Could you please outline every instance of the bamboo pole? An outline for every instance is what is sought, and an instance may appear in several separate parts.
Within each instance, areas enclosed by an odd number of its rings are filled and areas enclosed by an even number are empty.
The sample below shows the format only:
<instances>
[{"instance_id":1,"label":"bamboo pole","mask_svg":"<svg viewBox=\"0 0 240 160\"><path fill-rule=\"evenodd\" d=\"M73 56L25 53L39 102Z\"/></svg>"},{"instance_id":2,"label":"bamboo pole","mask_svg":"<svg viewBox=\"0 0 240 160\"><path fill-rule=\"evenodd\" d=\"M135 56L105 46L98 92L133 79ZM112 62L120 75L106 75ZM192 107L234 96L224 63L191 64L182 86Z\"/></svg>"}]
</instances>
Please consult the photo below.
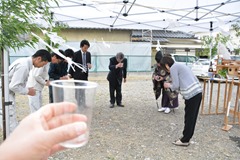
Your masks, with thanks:
<instances>
[{"instance_id":1,"label":"bamboo pole","mask_svg":"<svg viewBox=\"0 0 240 160\"><path fill-rule=\"evenodd\" d=\"M221 87L220 89L220 81L218 81L218 89L217 98L216 111L215 110L216 114L220 113L218 111L219 102L220 92Z\"/></svg>"},{"instance_id":2,"label":"bamboo pole","mask_svg":"<svg viewBox=\"0 0 240 160\"><path fill-rule=\"evenodd\" d=\"M227 95L228 91L227 93L228 85L228 80L226 80L225 85L225 89L224 100L223 113L227 112L226 111L227 103L226 98L227 100Z\"/></svg>"},{"instance_id":3,"label":"bamboo pole","mask_svg":"<svg viewBox=\"0 0 240 160\"><path fill-rule=\"evenodd\" d=\"M237 87L237 93L235 103L233 117L233 123L235 123L235 121L237 113L238 102L239 98L240 91L239 88L240 90L239 86L240 84L238 83L236 83ZM240 125L240 122L239 123Z\"/></svg>"},{"instance_id":4,"label":"bamboo pole","mask_svg":"<svg viewBox=\"0 0 240 160\"><path fill-rule=\"evenodd\" d=\"M211 82L210 93L209 105L209 109L208 113L210 114L211 113L212 101L213 85L213 79L212 81L208 80Z\"/></svg>"},{"instance_id":5,"label":"bamboo pole","mask_svg":"<svg viewBox=\"0 0 240 160\"><path fill-rule=\"evenodd\" d=\"M231 100L232 94L232 90L234 79L232 79L231 83L230 83L228 95L227 103L228 107L227 105L227 110L225 114L224 121L224 127L222 127L222 130L227 131L229 131L232 127L232 125L229 125L228 122L228 118L230 110Z\"/></svg>"},{"instance_id":6,"label":"bamboo pole","mask_svg":"<svg viewBox=\"0 0 240 160\"><path fill-rule=\"evenodd\" d=\"M205 92L206 86L206 79L204 79L203 93L202 102L201 110L201 114L203 114L204 108Z\"/></svg>"}]
</instances>

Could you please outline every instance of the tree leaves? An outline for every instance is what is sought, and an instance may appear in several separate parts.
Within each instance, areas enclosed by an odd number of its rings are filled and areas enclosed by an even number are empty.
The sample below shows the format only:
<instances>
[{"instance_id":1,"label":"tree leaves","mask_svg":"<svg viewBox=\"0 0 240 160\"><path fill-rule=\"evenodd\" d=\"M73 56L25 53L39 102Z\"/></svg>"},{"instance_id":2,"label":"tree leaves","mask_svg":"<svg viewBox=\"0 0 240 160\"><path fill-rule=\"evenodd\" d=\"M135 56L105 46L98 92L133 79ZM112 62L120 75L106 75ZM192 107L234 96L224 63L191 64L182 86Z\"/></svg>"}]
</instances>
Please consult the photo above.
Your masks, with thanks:
<instances>
[{"instance_id":1,"label":"tree leaves","mask_svg":"<svg viewBox=\"0 0 240 160\"><path fill-rule=\"evenodd\" d=\"M203 46L205 47L203 51L204 56L205 54L209 56L211 55L209 55L210 51L210 48L212 48L211 57L215 56L217 53L217 46L220 41L221 43L225 44L230 40L230 36L225 36L220 33L215 37L215 38L211 36L203 36L201 39L202 43L203 41Z\"/></svg>"},{"instance_id":2,"label":"tree leaves","mask_svg":"<svg viewBox=\"0 0 240 160\"><path fill-rule=\"evenodd\" d=\"M240 21L236 22L238 23L232 25L232 26L236 33L235 35L238 37L240 36Z\"/></svg>"},{"instance_id":3,"label":"tree leaves","mask_svg":"<svg viewBox=\"0 0 240 160\"><path fill-rule=\"evenodd\" d=\"M1 0L0 5L0 27L1 31L0 40L0 44L2 48L7 48L9 47L14 49L28 45L32 45L37 42L37 41L29 39L24 39L19 37L23 37L26 35L27 38L29 38L30 34L31 31L36 30L39 28L39 24L34 23L34 17L38 15L41 15L41 19L44 19L45 22L51 24L52 19L51 19L49 7L50 7L49 1L50 2L58 3L57 2L56 0L5 0Z\"/></svg>"}]
</instances>

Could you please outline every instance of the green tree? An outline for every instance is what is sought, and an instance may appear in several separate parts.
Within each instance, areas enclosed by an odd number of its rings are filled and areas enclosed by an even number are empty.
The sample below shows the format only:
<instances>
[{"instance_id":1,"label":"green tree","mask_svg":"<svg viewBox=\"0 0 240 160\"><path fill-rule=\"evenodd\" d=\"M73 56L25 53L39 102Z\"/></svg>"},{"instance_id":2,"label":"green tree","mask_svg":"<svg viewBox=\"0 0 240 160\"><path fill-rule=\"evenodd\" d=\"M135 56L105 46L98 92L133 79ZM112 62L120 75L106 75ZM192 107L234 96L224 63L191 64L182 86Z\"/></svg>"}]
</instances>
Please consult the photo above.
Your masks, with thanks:
<instances>
[{"instance_id":1,"label":"green tree","mask_svg":"<svg viewBox=\"0 0 240 160\"><path fill-rule=\"evenodd\" d=\"M31 38L30 33L37 30L40 26L34 22L34 18L39 14L45 21L51 25L52 21L50 10L50 3L56 3L57 5L57 0L0 0L0 42L1 64L2 67L4 63L2 59L4 49L11 48L16 49L27 45L31 46L38 41ZM3 69L2 74L2 99L3 119L3 123L5 123L5 96L4 89L5 91L4 76L5 74ZM3 124L3 138L5 139L7 134L5 126L7 125ZM25 36L30 38L20 38Z\"/></svg>"},{"instance_id":2,"label":"green tree","mask_svg":"<svg viewBox=\"0 0 240 160\"><path fill-rule=\"evenodd\" d=\"M31 37L30 33L33 31L37 31L40 26L36 23L34 22L34 18L38 15L39 17L40 15L42 20L51 25L52 23L52 19L50 9L50 3L54 3L58 5L57 0L0 0L0 43L1 63L3 63L2 60L2 55L3 57L2 51L7 48L11 48L15 49L26 46L34 46L32 45L38 41L36 39Z\"/></svg>"},{"instance_id":3,"label":"green tree","mask_svg":"<svg viewBox=\"0 0 240 160\"><path fill-rule=\"evenodd\" d=\"M237 38L238 37L240 36L240 21L237 21L235 25L234 23L232 26L233 30L237 33L235 34ZM240 48L238 47L239 48L235 48L234 51L236 55L239 55L240 53ZM240 46L240 45L239 44L239 46Z\"/></svg>"},{"instance_id":4,"label":"green tree","mask_svg":"<svg viewBox=\"0 0 240 160\"><path fill-rule=\"evenodd\" d=\"M237 21L236 24L233 24L232 27L236 33L235 35L238 37L240 36L240 21Z\"/></svg>"},{"instance_id":5,"label":"green tree","mask_svg":"<svg viewBox=\"0 0 240 160\"><path fill-rule=\"evenodd\" d=\"M46 22L51 24L52 23L51 14L49 10L50 6L50 3L57 3L57 0L1 0L0 5L0 23L1 31L0 42L1 48L7 48L5 47L13 48L17 48L22 47L28 45L33 45L36 41L32 40L31 38L26 40L21 40L23 39L19 38L22 35L29 35L30 32L36 30L40 26L32 21L36 15L41 15L41 19L42 17Z\"/></svg>"},{"instance_id":6,"label":"green tree","mask_svg":"<svg viewBox=\"0 0 240 160\"><path fill-rule=\"evenodd\" d=\"M210 52L210 48L212 48L211 52L211 57L214 57L217 53L217 47L219 42L223 43L224 44L228 43L226 42L230 40L230 36L225 36L220 33L215 37L215 38L211 36L203 36L201 39L202 43L203 41L203 46L205 47L201 54L201 56L210 56L209 54Z\"/></svg>"}]
</instances>

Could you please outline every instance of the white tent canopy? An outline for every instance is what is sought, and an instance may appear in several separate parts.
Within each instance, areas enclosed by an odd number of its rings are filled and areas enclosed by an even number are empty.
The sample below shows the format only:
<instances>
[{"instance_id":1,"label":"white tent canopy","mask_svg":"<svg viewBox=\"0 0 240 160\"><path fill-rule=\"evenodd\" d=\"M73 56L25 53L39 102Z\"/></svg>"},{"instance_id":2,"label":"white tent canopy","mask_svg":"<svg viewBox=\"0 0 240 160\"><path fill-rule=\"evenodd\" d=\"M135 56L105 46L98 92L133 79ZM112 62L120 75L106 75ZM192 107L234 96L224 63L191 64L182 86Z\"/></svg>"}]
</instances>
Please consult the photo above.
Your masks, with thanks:
<instances>
[{"instance_id":1,"label":"white tent canopy","mask_svg":"<svg viewBox=\"0 0 240 160\"><path fill-rule=\"evenodd\" d=\"M210 22L212 22L212 29L215 31L222 31L220 30L228 31L230 25L240 20L240 0L188 0L59 0L59 6L52 4L52 9L54 22L65 23L70 27L79 28L93 28L126 29L145 29L160 30L164 29L171 30L178 30L188 32L208 32L210 29Z\"/></svg>"}]
</instances>

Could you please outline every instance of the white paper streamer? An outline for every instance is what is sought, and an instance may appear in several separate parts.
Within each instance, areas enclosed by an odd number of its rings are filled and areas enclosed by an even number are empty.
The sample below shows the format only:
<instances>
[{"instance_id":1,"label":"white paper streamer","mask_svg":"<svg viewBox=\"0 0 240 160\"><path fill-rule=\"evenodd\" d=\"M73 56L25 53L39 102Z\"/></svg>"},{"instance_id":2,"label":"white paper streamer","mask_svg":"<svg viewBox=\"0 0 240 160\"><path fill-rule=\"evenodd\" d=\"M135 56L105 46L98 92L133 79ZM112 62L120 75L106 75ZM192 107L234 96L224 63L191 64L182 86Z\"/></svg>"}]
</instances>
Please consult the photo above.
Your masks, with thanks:
<instances>
[{"instance_id":1,"label":"white paper streamer","mask_svg":"<svg viewBox=\"0 0 240 160\"><path fill-rule=\"evenodd\" d=\"M161 47L159 40L157 40L157 44L156 49L158 51L160 51Z\"/></svg>"},{"instance_id":2,"label":"white paper streamer","mask_svg":"<svg viewBox=\"0 0 240 160\"><path fill-rule=\"evenodd\" d=\"M42 30L43 34L48 36L52 42L59 44L60 44L60 45L65 43L66 42L62 37L58 36L56 32L49 32L45 30Z\"/></svg>"},{"instance_id":3,"label":"white paper streamer","mask_svg":"<svg viewBox=\"0 0 240 160\"><path fill-rule=\"evenodd\" d=\"M102 36L102 40L103 44L106 48L110 48L110 45L105 42Z\"/></svg>"},{"instance_id":4,"label":"white paper streamer","mask_svg":"<svg viewBox=\"0 0 240 160\"><path fill-rule=\"evenodd\" d=\"M77 50L77 49L66 44L66 42L62 37L58 36L56 32L51 32L44 30L39 29L41 30L43 34L48 36L52 42L57 43L60 45L65 46L67 48L72 49L75 53Z\"/></svg>"},{"instance_id":5,"label":"white paper streamer","mask_svg":"<svg viewBox=\"0 0 240 160\"><path fill-rule=\"evenodd\" d=\"M67 57L61 53L60 53L58 49L55 49L44 41L42 38L35 34L36 33L31 32L31 34L39 40L39 42L43 43L45 45L51 49L54 53L58 54L58 55L66 60L67 60L68 63L75 72L74 66L73 68L73 64L79 68L82 69L83 72L86 72L86 68L84 67L80 64L76 63L71 60L71 58ZM55 41L57 39L56 37Z\"/></svg>"},{"instance_id":6,"label":"white paper streamer","mask_svg":"<svg viewBox=\"0 0 240 160\"><path fill-rule=\"evenodd\" d=\"M221 56L225 59L231 59L230 54L224 44L223 44L219 42L217 48L217 54L219 55L223 55Z\"/></svg>"}]
</instances>

